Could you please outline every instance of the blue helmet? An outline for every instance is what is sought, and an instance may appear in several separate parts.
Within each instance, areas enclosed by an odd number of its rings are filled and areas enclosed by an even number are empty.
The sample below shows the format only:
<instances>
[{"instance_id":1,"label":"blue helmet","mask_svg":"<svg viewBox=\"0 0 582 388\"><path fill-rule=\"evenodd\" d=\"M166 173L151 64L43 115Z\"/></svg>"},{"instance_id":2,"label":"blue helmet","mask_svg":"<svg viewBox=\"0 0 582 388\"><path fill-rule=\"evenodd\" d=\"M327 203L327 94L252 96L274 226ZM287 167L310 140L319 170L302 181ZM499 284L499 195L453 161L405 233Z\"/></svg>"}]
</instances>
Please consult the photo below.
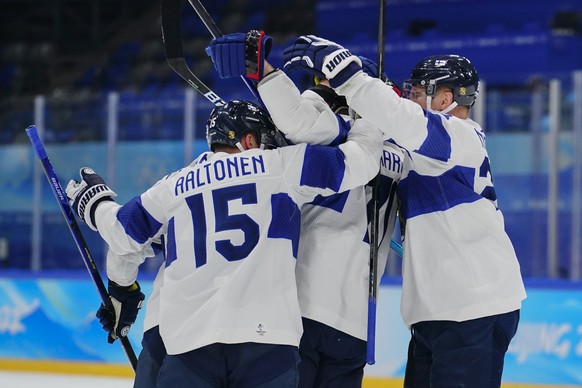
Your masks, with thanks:
<instances>
[{"instance_id":1,"label":"blue helmet","mask_svg":"<svg viewBox=\"0 0 582 388\"><path fill-rule=\"evenodd\" d=\"M479 77L476 70L472 64L467 58L457 55L438 55L425 58L416 64L412 71L409 79L404 82L404 92L406 97L412 87L417 85L424 86L428 97L433 97L438 86L445 85L449 87L453 90L454 100L459 106L465 106L469 108L473 106L479 93Z\"/></svg>"},{"instance_id":2,"label":"blue helmet","mask_svg":"<svg viewBox=\"0 0 582 388\"><path fill-rule=\"evenodd\" d=\"M261 144L261 148L265 148L269 149L284 145L284 140L282 135L277 129L268 113L263 109L252 102L240 100L232 100L222 106L214 108L209 117L206 124L206 136L209 148L213 151L215 145L220 144L239 148L242 152L242 147L239 141L248 133L252 133Z\"/></svg>"}]
</instances>

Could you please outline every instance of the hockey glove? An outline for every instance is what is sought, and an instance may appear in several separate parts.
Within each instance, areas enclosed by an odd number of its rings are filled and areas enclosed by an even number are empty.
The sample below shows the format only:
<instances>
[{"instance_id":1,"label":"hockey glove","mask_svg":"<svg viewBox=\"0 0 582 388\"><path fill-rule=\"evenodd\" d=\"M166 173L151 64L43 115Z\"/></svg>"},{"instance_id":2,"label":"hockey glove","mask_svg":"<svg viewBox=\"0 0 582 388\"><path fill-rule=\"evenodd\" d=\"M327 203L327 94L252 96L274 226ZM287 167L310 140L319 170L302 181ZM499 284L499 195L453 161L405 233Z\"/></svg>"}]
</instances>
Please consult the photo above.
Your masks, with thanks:
<instances>
[{"instance_id":1,"label":"hockey glove","mask_svg":"<svg viewBox=\"0 0 582 388\"><path fill-rule=\"evenodd\" d=\"M86 167L80 169L81 182L70 180L66 188L66 193L69 203L80 219L86 223L92 230L97 231L97 227L95 223L95 211L99 203L103 201L112 201L116 194L105 183L103 179L90 168Z\"/></svg>"},{"instance_id":2,"label":"hockey glove","mask_svg":"<svg viewBox=\"0 0 582 388\"><path fill-rule=\"evenodd\" d=\"M362 63L362 69L365 73L371 77L376 78L378 78L378 67L376 63L368 58L363 56L358 56ZM380 78L384 81L387 77L386 75L383 71Z\"/></svg>"},{"instance_id":3,"label":"hockey glove","mask_svg":"<svg viewBox=\"0 0 582 388\"><path fill-rule=\"evenodd\" d=\"M273 38L262 31L252 30L247 33L234 33L215 38L206 49L206 53L211 58L215 68L221 79L244 75L253 80L258 81L262 78L264 69L263 62L268 56L272 48Z\"/></svg>"},{"instance_id":4,"label":"hockey glove","mask_svg":"<svg viewBox=\"0 0 582 388\"><path fill-rule=\"evenodd\" d=\"M311 35L306 35L300 37L295 40L294 44L286 48L283 53L284 69L288 72L303 70L320 78L328 79L332 87L336 88L340 86L348 80L355 74L362 69L362 64L360 59L348 50L334 42Z\"/></svg>"},{"instance_id":5,"label":"hockey glove","mask_svg":"<svg viewBox=\"0 0 582 388\"><path fill-rule=\"evenodd\" d=\"M140 287L137 281L129 286L121 286L110 280L108 281L108 289L114 310L113 312L102 303L96 314L104 330L108 332L108 342L113 343L119 337L127 337L131 326L135 322L139 310L142 307L145 296L141 291Z\"/></svg>"},{"instance_id":6,"label":"hockey glove","mask_svg":"<svg viewBox=\"0 0 582 388\"><path fill-rule=\"evenodd\" d=\"M362 56L358 56L362 63L362 70L368 75L377 79L378 75L378 69L377 64L373 61L367 58ZM380 79L385 82L385 84L389 86L400 96L402 95L401 89L397 86L395 82L388 77L385 72L382 72Z\"/></svg>"}]
</instances>

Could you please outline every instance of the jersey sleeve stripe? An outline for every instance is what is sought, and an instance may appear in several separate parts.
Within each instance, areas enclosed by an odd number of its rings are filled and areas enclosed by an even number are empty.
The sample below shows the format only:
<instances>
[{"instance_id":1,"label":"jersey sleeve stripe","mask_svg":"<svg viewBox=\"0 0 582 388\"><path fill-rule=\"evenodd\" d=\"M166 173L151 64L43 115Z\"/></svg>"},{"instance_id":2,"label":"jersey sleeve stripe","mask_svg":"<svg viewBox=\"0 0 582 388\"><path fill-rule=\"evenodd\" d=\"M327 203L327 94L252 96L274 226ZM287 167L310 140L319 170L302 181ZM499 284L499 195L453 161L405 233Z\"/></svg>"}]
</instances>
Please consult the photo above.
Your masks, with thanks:
<instances>
[{"instance_id":1,"label":"jersey sleeve stripe","mask_svg":"<svg viewBox=\"0 0 582 388\"><path fill-rule=\"evenodd\" d=\"M141 196L136 196L120 208L117 214L117 219L123 227L127 235L131 237L135 241L141 244L145 243L150 238L156 235L162 225L142 206Z\"/></svg>"},{"instance_id":2,"label":"jersey sleeve stripe","mask_svg":"<svg viewBox=\"0 0 582 388\"><path fill-rule=\"evenodd\" d=\"M272 219L268 231L268 238L285 238L290 240L292 245L293 255L297 260L299 242L301 217L299 208L287 194L280 193L272 195L271 199L272 213Z\"/></svg>"},{"instance_id":3,"label":"jersey sleeve stripe","mask_svg":"<svg viewBox=\"0 0 582 388\"><path fill-rule=\"evenodd\" d=\"M336 192L339 190L345 171L345 166L344 155L339 149L324 146L312 145L307 145L305 152L305 156L300 184L302 186L307 186L321 188L328 188Z\"/></svg>"},{"instance_id":4,"label":"jersey sleeve stripe","mask_svg":"<svg viewBox=\"0 0 582 388\"><path fill-rule=\"evenodd\" d=\"M440 211L444 211L461 204L474 202L484 198L472 190L475 173L475 169L461 166L456 166L439 176L432 177L428 176L424 176L412 171L409 174L405 179L401 180L398 186L398 193L401 200L401 213L406 220L416 216Z\"/></svg>"},{"instance_id":5,"label":"jersey sleeve stripe","mask_svg":"<svg viewBox=\"0 0 582 388\"><path fill-rule=\"evenodd\" d=\"M347 137L350 127L349 123L343 119L340 115L336 115L336 118L338 122L338 134L336 138L328 145L332 146L336 146L345 142L347 138Z\"/></svg>"},{"instance_id":6,"label":"jersey sleeve stripe","mask_svg":"<svg viewBox=\"0 0 582 388\"><path fill-rule=\"evenodd\" d=\"M451 144L451 138L444 127L440 115L427 112L428 123L427 126L427 136L423 143L419 148L418 153L437 160L444 161L449 160L452 151Z\"/></svg>"}]
</instances>

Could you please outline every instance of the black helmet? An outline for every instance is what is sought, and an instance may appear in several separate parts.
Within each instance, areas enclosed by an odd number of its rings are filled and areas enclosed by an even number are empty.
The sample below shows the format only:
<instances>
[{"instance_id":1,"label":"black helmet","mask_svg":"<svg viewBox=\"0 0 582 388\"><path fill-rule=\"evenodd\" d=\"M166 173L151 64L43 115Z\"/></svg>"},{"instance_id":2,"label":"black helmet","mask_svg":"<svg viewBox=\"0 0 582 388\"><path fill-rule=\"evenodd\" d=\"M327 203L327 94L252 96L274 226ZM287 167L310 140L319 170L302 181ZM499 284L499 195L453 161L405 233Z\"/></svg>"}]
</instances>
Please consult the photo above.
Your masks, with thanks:
<instances>
[{"instance_id":1,"label":"black helmet","mask_svg":"<svg viewBox=\"0 0 582 388\"><path fill-rule=\"evenodd\" d=\"M348 114L348 107L347 102L345 96L340 96L330 87L326 86L322 84L318 84L308 89L317 94L324 99L325 103L326 102L335 114Z\"/></svg>"},{"instance_id":2,"label":"black helmet","mask_svg":"<svg viewBox=\"0 0 582 388\"><path fill-rule=\"evenodd\" d=\"M209 117L206 124L206 136L209 147L212 151L215 144L221 144L238 148L243 151L240 141L244 135L250 132L261 142L261 148L275 148L282 145L282 136L275 126L268 113L257 105L249 101L233 100L222 106L214 108Z\"/></svg>"},{"instance_id":3,"label":"black helmet","mask_svg":"<svg viewBox=\"0 0 582 388\"><path fill-rule=\"evenodd\" d=\"M479 77L475 68L467 58L457 55L438 55L425 58L416 64L411 73L410 79L404 81L404 91L406 95L414 85L420 85L425 87L427 96L433 97L438 86L445 85L453 89L454 101L461 106L472 107L474 104L479 93Z\"/></svg>"}]
</instances>

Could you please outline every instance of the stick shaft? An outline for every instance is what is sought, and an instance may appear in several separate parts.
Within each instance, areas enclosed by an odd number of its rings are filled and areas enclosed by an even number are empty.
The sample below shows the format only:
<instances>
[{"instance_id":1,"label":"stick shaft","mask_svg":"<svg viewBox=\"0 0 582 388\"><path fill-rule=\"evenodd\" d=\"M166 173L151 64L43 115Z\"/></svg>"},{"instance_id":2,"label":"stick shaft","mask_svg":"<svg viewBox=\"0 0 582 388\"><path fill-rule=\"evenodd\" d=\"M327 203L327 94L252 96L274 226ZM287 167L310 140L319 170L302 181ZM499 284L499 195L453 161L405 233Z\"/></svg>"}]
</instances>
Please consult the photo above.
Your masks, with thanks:
<instances>
[{"instance_id":1,"label":"stick shaft","mask_svg":"<svg viewBox=\"0 0 582 388\"><path fill-rule=\"evenodd\" d=\"M114 311L109 295L95 263L70 206L64 190L49 159L45 149L35 126L30 126L26 130L38 158L57 201L82 258L92 280L98 291L102 303ZM127 337L120 337L120 342L134 371L137 369L137 358L133 349Z\"/></svg>"},{"instance_id":2,"label":"stick shaft","mask_svg":"<svg viewBox=\"0 0 582 388\"><path fill-rule=\"evenodd\" d=\"M379 212L379 204L378 191L379 179L376 179L373 188L372 196L373 206L373 216L370 229L370 254L369 289L368 314L367 356L366 362L372 366L375 362L375 346L377 290L378 282L377 278L378 274L377 268L378 262L378 234ZM384 67L384 57L385 35L384 26L385 0L379 0L378 35L377 62L378 76L381 80ZM393 240L389 245L393 247Z\"/></svg>"}]
</instances>

